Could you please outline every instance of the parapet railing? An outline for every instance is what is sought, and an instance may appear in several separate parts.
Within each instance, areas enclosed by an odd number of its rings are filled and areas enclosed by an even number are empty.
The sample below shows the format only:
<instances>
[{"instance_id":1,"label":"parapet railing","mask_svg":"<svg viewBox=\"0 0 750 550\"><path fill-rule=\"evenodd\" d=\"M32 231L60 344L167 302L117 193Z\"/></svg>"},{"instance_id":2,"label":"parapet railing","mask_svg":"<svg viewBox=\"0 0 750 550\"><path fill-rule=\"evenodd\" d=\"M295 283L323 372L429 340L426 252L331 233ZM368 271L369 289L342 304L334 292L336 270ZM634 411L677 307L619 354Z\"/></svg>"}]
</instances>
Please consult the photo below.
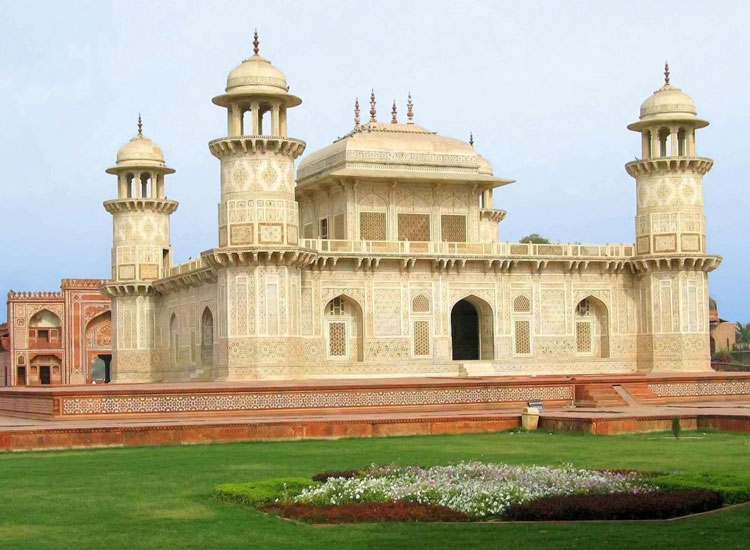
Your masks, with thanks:
<instances>
[{"instance_id":1,"label":"parapet railing","mask_svg":"<svg viewBox=\"0 0 750 550\"><path fill-rule=\"evenodd\" d=\"M303 239L300 243L302 247L324 253L387 254L410 255L464 255L487 256L524 257L534 256L541 257L560 257L615 258L632 257L635 253L633 243L598 244L562 243L540 244L504 242L494 243L397 241L358 241L315 239Z\"/></svg>"}]
</instances>

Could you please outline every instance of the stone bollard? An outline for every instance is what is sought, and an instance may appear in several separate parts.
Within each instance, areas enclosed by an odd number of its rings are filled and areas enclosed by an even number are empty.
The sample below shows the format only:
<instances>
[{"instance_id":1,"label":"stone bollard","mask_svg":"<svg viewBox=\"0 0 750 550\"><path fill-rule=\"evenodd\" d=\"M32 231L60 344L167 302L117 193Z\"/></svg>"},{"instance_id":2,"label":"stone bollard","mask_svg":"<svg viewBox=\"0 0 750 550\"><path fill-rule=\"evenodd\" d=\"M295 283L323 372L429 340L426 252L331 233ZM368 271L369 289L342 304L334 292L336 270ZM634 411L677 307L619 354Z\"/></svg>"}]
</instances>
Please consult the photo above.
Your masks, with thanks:
<instances>
[{"instance_id":1,"label":"stone bollard","mask_svg":"<svg viewBox=\"0 0 750 550\"><path fill-rule=\"evenodd\" d=\"M527 430L536 430L538 425L539 419L539 409L531 407L525 407L522 412L522 427Z\"/></svg>"}]
</instances>

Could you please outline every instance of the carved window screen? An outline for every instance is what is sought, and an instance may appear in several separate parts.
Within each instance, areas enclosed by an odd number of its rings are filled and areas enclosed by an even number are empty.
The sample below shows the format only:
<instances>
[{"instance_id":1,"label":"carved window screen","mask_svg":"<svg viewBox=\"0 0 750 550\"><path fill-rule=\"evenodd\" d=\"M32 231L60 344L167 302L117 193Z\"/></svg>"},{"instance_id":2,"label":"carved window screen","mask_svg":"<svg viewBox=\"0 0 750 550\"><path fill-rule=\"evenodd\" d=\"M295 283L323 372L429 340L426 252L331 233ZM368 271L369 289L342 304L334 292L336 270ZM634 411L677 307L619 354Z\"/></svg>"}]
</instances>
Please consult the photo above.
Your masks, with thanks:
<instances>
[{"instance_id":1,"label":"carved window screen","mask_svg":"<svg viewBox=\"0 0 750 550\"><path fill-rule=\"evenodd\" d=\"M531 326L529 320L515 320L515 354L520 355L527 355L531 353Z\"/></svg>"},{"instance_id":2,"label":"carved window screen","mask_svg":"<svg viewBox=\"0 0 750 550\"><path fill-rule=\"evenodd\" d=\"M418 313L422 313L429 312L430 306L429 300L424 294L420 294L415 296L412 302L412 308L413 312Z\"/></svg>"},{"instance_id":3,"label":"carved window screen","mask_svg":"<svg viewBox=\"0 0 750 550\"><path fill-rule=\"evenodd\" d=\"M386 240L386 214L383 212L360 212L360 240Z\"/></svg>"},{"instance_id":4,"label":"carved window screen","mask_svg":"<svg viewBox=\"0 0 750 550\"><path fill-rule=\"evenodd\" d=\"M308 239L312 239L313 237L313 224L311 223L306 223L303 227L303 238Z\"/></svg>"},{"instance_id":5,"label":"carved window screen","mask_svg":"<svg viewBox=\"0 0 750 550\"><path fill-rule=\"evenodd\" d=\"M466 216L462 215L441 215L441 227L442 241L447 242L466 242Z\"/></svg>"},{"instance_id":6,"label":"carved window screen","mask_svg":"<svg viewBox=\"0 0 750 550\"><path fill-rule=\"evenodd\" d=\"M576 349L577 353L588 354L592 352L592 323L588 321L576 321Z\"/></svg>"},{"instance_id":7,"label":"carved window screen","mask_svg":"<svg viewBox=\"0 0 750 550\"><path fill-rule=\"evenodd\" d=\"M414 354L416 356L430 356L430 325L429 321L419 320L414 322L413 338Z\"/></svg>"},{"instance_id":8,"label":"carved window screen","mask_svg":"<svg viewBox=\"0 0 750 550\"><path fill-rule=\"evenodd\" d=\"M328 239L329 237L328 218L323 218L319 220L319 239Z\"/></svg>"},{"instance_id":9,"label":"carved window screen","mask_svg":"<svg viewBox=\"0 0 750 550\"><path fill-rule=\"evenodd\" d=\"M518 295L514 300L513 304L513 308L514 312L531 312L531 306L530 301L528 297L524 295Z\"/></svg>"},{"instance_id":10,"label":"carved window screen","mask_svg":"<svg viewBox=\"0 0 750 550\"><path fill-rule=\"evenodd\" d=\"M430 216L427 214L416 214L400 213L398 216L398 239L402 241L430 241Z\"/></svg>"},{"instance_id":11,"label":"carved window screen","mask_svg":"<svg viewBox=\"0 0 750 550\"><path fill-rule=\"evenodd\" d=\"M332 357L346 357L347 353L346 330L346 322L340 321L329 322L329 355Z\"/></svg>"}]
</instances>

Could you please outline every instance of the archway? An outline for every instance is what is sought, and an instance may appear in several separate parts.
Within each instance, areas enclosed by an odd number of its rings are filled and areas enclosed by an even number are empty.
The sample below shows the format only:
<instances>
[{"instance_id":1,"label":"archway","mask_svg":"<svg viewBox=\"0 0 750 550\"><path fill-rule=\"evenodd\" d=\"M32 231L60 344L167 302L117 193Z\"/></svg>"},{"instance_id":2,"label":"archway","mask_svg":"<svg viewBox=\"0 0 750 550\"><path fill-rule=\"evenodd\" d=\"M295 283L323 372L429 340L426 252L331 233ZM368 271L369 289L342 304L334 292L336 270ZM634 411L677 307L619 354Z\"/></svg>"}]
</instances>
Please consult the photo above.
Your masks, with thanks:
<instances>
[{"instance_id":1,"label":"archway","mask_svg":"<svg viewBox=\"0 0 750 550\"><path fill-rule=\"evenodd\" d=\"M101 313L89 321L86 326L85 335L85 344L86 352L85 356L88 364L88 372L84 373L86 382L109 382L110 377L109 372L112 348L112 326L111 311L108 310Z\"/></svg>"},{"instance_id":2,"label":"archway","mask_svg":"<svg viewBox=\"0 0 750 550\"><path fill-rule=\"evenodd\" d=\"M62 325L60 318L54 313L46 309L42 309L32 316L29 322L29 343L31 348L42 348L47 349L61 347Z\"/></svg>"},{"instance_id":3,"label":"archway","mask_svg":"<svg viewBox=\"0 0 750 550\"><path fill-rule=\"evenodd\" d=\"M492 309L487 302L475 296L471 295L455 303L451 311L451 324L452 356L453 360L492 360L494 356L494 334Z\"/></svg>"},{"instance_id":4,"label":"archway","mask_svg":"<svg viewBox=\"0 0 750 550\"><path fill-rule=\"evenodd\" d=\"M576 353L580 355L587 355L599 358L609 358L609 332L608 311L606 305L600 300L591 295L577 303L575 311L575 321Z\"/></svg>"},{"instance_id":5,"label":"archway","mask_svg":"<svg viewBox=\"0 0 750 550\"><path fill-rule=\"evenodd\" d=\"M345 295L341 295L334 298L327 303L324 312L324 326L326 341L326 354L329 359L347 360L360 362L364 360L364 352L362 314L362 309L357 302Z\"/></svg>"}]
</instances>

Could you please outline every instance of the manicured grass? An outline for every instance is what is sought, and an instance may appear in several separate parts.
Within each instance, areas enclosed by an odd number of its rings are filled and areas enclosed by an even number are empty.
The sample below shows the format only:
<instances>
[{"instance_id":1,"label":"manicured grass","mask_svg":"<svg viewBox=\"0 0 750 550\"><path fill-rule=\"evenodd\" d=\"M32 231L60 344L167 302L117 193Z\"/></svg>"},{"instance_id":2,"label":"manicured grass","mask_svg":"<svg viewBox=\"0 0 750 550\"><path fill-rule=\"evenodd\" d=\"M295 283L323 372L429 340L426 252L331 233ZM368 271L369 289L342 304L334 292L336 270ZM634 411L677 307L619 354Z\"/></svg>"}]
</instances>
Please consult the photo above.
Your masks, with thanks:
<instances>
[{"instance_id":1,"label":"manicured grass","mask_svg":"<svg viewBox=\"0 0 750 550\"><path fill-rule=\"evenodd\" d=\"M635 469L651 471L724 474L750 486L750 435L686 432L678 441L666 433L607 437L527 433L256 443L47 452L0 455L0 548L152 549L175 548L327 548L512 548L516 549L657 548L746 548L750 529L750 506L671 524L584 524L550 525L452 524L357 524L322 528L289 522L211 497L215 485L286 476L309 477L318 472L392 463L429 465L468 460L547 464L570 462L581 467Z\"/></svg>"}]
</instances>

